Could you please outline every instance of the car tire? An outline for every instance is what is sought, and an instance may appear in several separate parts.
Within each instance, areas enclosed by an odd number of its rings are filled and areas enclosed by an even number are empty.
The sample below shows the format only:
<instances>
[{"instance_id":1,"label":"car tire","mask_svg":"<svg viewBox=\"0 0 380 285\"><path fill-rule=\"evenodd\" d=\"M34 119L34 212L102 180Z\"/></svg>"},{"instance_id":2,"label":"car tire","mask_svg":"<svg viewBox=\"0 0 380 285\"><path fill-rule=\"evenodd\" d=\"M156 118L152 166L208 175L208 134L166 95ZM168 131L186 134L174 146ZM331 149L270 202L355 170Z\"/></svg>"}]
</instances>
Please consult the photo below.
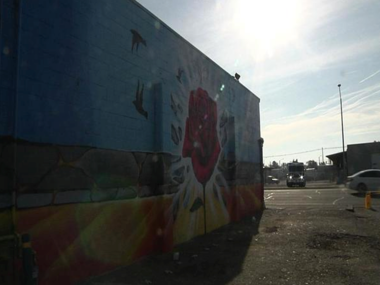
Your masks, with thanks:
<instances>
[{"instance_id":1,"label":"car tire","mask_svg":"<svg viewBox=\"0 0 380 285\"><path fill-rule=\"evenodd\" d=\"M361 183L357 186L357 190L360 192L366 192L368 188L367 187L364 183Z\"/></svg>"},{"instance_id":2,"label":"car tire","mask_svg":"<svg viewBox=\"0 0 380 285\"><path fill-rule=\"evenodd\" d=\"M291 187L293 186L289 183L287 183L287 187Z\"/></svg>"}]
</instances>

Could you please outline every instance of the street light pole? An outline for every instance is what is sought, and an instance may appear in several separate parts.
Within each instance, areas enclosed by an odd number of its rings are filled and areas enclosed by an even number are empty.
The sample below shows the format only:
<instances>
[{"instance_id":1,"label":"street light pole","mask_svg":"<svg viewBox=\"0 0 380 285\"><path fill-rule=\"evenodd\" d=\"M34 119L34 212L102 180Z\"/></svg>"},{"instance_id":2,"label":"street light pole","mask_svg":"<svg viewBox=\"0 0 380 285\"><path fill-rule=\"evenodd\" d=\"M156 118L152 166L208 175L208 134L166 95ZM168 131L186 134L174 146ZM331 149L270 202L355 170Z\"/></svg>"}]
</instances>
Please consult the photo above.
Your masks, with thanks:
<instances>
[{"instance_id":1,"label":"street light pole","mask_svg":"<svg viewBox=\"0 0 380 285\"><path fill-rule=\"evenodd\" d=\"M348 169L346 164L345 153L344 133L343 113L342 105L341 88L341 84L338 84L340 99L341 118L341 122L342 136L342 146L343 154L342 152L343 158L343 168L345 172L346 176L348 176Z\"/></svg>"}]
</instances>

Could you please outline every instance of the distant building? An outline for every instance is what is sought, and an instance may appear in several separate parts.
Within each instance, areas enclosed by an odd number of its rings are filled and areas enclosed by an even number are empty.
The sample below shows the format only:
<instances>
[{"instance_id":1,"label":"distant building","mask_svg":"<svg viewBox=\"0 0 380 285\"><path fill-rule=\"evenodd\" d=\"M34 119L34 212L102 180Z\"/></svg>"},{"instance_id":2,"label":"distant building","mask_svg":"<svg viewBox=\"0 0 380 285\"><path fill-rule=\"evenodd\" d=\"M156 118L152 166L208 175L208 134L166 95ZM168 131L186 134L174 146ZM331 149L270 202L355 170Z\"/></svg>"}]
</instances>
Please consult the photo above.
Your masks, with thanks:
<instances>
[{"instance_id":1,"label":"distant building","mask_svg":"<svg viewBox=\"0 0 380 285\"><path fill-rule=\"evenodd\" d=\"M347 145L347 150L345 153L348 169L348 175L351 175L360 171L366 169L380 168L380 142L376 142L370 143L366 143ZM343 153L342 152L334 154L326 156L333 161L333 165L339 169L342 169L343 165Z\"/></svg>"},{"instance_id":2,"label":"distant building","mask_svg":"<svg viewBox=\"0 0 380 285\"><path fill-rule=\"evenodd\" d=\"M348 145L347 149L348 169L348 174L353 174L357 172L365 169L369 169L380 168L380 142L375 142L371 143L367 143Z\"/></svg>"}]
</instances>

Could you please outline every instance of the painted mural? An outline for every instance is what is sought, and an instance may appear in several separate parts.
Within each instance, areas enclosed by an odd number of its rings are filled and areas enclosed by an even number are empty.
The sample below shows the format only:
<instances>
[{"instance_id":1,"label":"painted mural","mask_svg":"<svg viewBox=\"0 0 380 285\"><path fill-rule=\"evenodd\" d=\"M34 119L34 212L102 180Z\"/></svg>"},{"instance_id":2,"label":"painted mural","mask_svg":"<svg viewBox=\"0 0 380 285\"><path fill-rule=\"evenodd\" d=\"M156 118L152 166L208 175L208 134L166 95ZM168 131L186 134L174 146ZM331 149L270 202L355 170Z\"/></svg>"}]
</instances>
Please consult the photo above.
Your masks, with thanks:
<instances>
[{"instance_id":1,"label":"painted mural","mask_svg":"<svg viewBox=\"0 0 380 285\"><path fill-rule=\"evenodd\" d=\"M117 4L106 1L82 1L56 0L32 10L29 2L23 2L22 7L11 5L1 8L16 9L22 20L22 28L18 32L22 44L17 55L20 62L17 81L17 110L12 123L19 126L10 134L0 127L0 222L2 235L14 232L31 235L30 246L35 251L39 284L71 284L130 263L147 254L170 251L175 245L252 214L262 208L263 192L260 175L260 139L259 99L228 74L134 1L123 1ZM16 258L13 266L21 279L23 270L20 259ZM38 31L31 28L36 23L41 27ZM14 25L13 21L3 25ZM82 15L90 15L94 20Z\"/></svg>"}]
</instances>

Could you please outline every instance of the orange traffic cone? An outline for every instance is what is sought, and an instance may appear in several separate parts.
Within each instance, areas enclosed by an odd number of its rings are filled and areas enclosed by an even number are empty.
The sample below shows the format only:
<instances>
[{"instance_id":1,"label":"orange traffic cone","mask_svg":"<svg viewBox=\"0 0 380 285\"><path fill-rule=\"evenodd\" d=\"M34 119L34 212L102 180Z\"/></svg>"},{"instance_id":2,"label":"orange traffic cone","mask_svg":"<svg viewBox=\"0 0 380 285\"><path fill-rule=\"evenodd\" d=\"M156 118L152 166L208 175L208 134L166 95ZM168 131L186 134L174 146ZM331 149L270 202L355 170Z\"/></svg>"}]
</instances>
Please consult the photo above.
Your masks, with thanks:
<instances>
[{"instance_id":1,"label":"orange traffic cone","mask_svg":"<svg viewBox=\"0 0 380 285\"><path fill-rule=\"evenodd\" d=\"M365 208L367 209L371 209L371 194L369 191L367 194L366 192L365 201Z\"/></svg>"}]
</instances>

